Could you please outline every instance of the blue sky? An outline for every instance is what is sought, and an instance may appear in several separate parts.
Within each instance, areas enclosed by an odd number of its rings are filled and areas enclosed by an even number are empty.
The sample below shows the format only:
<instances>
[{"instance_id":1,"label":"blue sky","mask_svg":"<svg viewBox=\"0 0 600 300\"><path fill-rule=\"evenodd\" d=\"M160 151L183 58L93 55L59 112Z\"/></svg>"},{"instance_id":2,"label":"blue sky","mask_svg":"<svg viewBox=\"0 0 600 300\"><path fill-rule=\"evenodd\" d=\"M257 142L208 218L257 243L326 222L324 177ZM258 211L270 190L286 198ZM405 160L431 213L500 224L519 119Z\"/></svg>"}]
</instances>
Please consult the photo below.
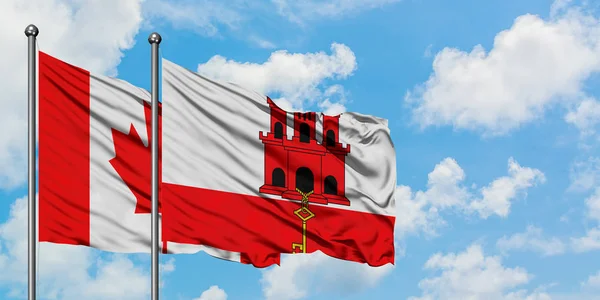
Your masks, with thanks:
<instances>
[{"instance_id":1,"label":"blue sky","mask_svg":"<svg viewBox=\"0 0 600 300\"><path fill-rule=\"evenodd\" d=\"M7 129L0 133L0 289L0 299L23 298L26 285L24 202L17 199L26 195L25 166L25 26L33 22L40 28L39 49L92 71L116 76L149 90L150 50L146 37L155 30L162 35L161 53L164 58L217 79L231 80L276 98L283 105L303 110L355 111L388 119L397 154L397 265L375 269L354 263L338 261L320 255L284 257L281 267L262 269L219 260L202 253L163 257L162 299L600 299L600 154L598 128L600 121L600 5L594 1L536 0L527 1L351 0L269 1L224 1L111 0L97 1L37 0L21 6L17 0L0 3L0 19L4 21L1 69L15 72L1 76L0 85L6 93L0 126ZM40 279L42 298L79 299L83 290L89 299L149 299L149 255L115 255L86 248L43 244L40 250Z\"/></svg>"}]
</instances>

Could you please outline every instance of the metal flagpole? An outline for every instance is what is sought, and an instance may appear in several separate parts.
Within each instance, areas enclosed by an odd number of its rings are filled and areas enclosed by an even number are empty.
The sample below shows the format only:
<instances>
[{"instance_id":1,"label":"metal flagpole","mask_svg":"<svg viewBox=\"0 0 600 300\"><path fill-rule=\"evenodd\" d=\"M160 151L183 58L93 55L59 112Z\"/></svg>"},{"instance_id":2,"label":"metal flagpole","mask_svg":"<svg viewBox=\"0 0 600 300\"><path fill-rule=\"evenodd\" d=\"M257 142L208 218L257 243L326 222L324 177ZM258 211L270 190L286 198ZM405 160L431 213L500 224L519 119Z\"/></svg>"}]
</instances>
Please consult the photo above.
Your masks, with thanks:
<instances>
[{"instance_id":1,"label":"metal flagpole","mask_svg":"<svg viewBox=\"0 0 600 300\"><path fill-rule=\"evenodd\" d=\"M151 241L152 245L151 252L151 274L152 278L151 283L151 300L159 300L159 242L158 209L158 188L159 184L158 171L158 83L159 45L161 41L161 37L157 32L150 34L148 40L151 45L151 94L152 98L151 107L152 116L151 134L152 138L151 147L152 171L151 180L151 235L152 233Z\"/></svg>"},{"instance_id":2,"label":"metal flagpole","mask_svg":"<svg viewBox=\"0 0 600 300\"><path fill-rule=\"evenodd\" d=\"M39 32L38 28L32 24L25 28L25 34L28 39L28 300L36 300L36 245L37 241L36 236L37 231L36 208L36 155L36 127L37 129L36 115L36 38Z\"/></svg>"}]
</instances>

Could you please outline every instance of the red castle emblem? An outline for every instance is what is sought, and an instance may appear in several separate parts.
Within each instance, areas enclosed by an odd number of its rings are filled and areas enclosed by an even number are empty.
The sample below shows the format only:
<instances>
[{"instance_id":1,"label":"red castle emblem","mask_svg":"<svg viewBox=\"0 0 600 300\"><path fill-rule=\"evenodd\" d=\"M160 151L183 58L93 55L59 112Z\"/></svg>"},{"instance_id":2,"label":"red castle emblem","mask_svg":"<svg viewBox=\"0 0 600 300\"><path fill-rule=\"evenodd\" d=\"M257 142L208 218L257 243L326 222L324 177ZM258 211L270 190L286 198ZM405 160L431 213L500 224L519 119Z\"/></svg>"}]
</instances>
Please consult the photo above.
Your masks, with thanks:
<instances>
[{"instance_id":1,"label":"red castle emblem","mask_svg":"<svg viewBox=\"0 0 600 300\"><path fill-rule=\"evenodd\" d=\"M350 202L345 195L345 158L350 151L350 144L344 147L339 141L339 116L327 116L323 114L323 141L319 142L316 138L316 125L317 113L313 112L301 113L294 113L293 123L294 133L292 138L288 140L287 131L287 112L279 108L268 96L267 101L270 107L270 131L266 133L260 132L259 137L264 145L264 184L258 189L261 193L281 196L283 199L302 200L303 196L298 190L305 194L309 194L308 198L309 202L325 204L331 203L350 206Z\"/></svg>"}]
</instances>

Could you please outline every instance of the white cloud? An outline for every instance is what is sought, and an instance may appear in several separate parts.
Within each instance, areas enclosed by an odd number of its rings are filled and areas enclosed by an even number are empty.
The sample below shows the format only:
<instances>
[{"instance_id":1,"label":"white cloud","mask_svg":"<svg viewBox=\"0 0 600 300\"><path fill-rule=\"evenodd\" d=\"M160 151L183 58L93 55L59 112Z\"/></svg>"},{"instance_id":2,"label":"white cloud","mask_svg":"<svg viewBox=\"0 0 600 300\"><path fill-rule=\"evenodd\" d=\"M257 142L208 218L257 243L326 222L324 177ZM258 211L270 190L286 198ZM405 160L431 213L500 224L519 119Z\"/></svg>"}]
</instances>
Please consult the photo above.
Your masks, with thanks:
<instances>
[{"instance_id":1,"label":"white cloud","mask_svg":"<svg viewBox=\"0 0 600 300\"><path fill-rule=\"evenodd\" d=\"M513 289L526 284L532 279L532 275L520 267L511 268L503 266L501 258L497 256L485 256L480 245L472 244L465 251L457 254L453 253L445 254L438 253L431 256L425 264L425 269L440 273L435 276L423 279L418 284L423 293L420 297L412 297L413 300L438 299L456 300L469 299L473 300L480 299L492 300L499 299L551 299L548 295L540 291L529 293L524 290L512 292Z\"/></svg>"},{"instance_id":2,"label":"white cloud","mask_svg":"<svg viewBox=\"0 0 600 300\"><path fill-rule=\"evenodd\" d=\"M230 0L226 1L210 0L144 0L143 10L145 19L144 24L146 28L151 28L162 22L166 22L176 29L186 29L204 36L221 37L226 31L263 49L273 49L277 47L273 42L254 33L248 24L267 20L269 27L274 22L281 22L273 17L281 16L298 25L304 26L306 21L311 20L338 18L363 11L372 9L400 1L400 0L313 0L300 1L278 0L264 1Z\"/></svg>"},{"instance_id":3,"label":"white cloud","mask_svg":"<svg viewBox=\"0 0 600 300\"><path fill-rule=\"evenodd\" d=\"M580 237L571 238L572 249L576 252L584 252L600 250L600 188L596 188L593 194L586 198L584 202L585 203L586 213L587 218L596 224L597 227L593 227L587 230L586 234L584 236Z\"/></svg>"},{"instance_id":4,"label":"white cloud","mask_svg":"<svg viewBox=\"0 0 600 300\"><path fill-rule=\"evenodd\" d=\"M584 98L583 83L594 73L600 71L600 22L580 9L568 8L558 2L553 9L553 15L547 20L528 14L517 17L512 27L497 34L492 49L487 53L481 45L476 45L470 53L453 48L445 48L435 56L431 77L423 84L406 94L405 100L413 106L413 120L422 127L451 124L454 128L478 131L486 135L505 134L533 120L541 118L549 107L556 104L573 103ZM579 124L588 124L580 120L589 113L573 114L568 118Z\"/></svg>"},{"instance_id":5,"label":"white cloud","mask_svg":"<svg viewBox=\"0 0 600 300\"><path fill-rule=\"evenodd\" d=\"M552 4L550 8L550 14L551 16L555 16L569 9L570 5L571 7L572 0L555 0Z\"/></svg>"},{"instance_id":6,"label":"white cloud","mask_svg":"<svg viewBox=\"0 0 600 300\"><path fill-rule=\"evenodd\" d=\"M165 280L164 280L167 275L174 272L175 270L175 259L171 257L165 262L159 263L159 288L162 289L165 285Z\"/></svg>"},{"instance_id":7,"label":"white cloud","mask_svg":"<svg viewBox=\"0 0 600 300\"><path fill-rule=\"evenodd\" d=\"M56 282L52 287L56 289L62 286L63 299L81 299L82 297L86 299L120 299L124 298L131 299L144 299L148 297L150 287L148 273L138 267L130 260L124 256L116 256L112 259L107 261L100 259L95 263L98 270L93 277L88 275L86 280L77 284L73 281L61 282ZM69 265L68 261L65 265Z\"/></svg>"},{"instance_id":8,"label":"white cloud","mask_svg":"<svg viewBox=\"0 0 600 300\"><path fill-rule=\"evenodd\" d=\"M570 111L565 117L565 120L570 123L576 126L584 137L593 135L595 133L597 125L600 124L600 102L592 98L588 98L579 103L575 110Z\"/></svg>"},{"instance_id":9,"label":"white cloud","mask_svg":"<svg viewBox=\"0 0 600 300\"><path fill-rule=\"evenodd\" d=\"M432 56L433 54L432 52L433 44L429 44L431 45L428 45L424 51L423 56L426 58L428 58Z\"/></svg>"},{"instance_id":10,"label":"white cloud","mask_svg":"<svg viewBox=\"0 0 600 300\"><path fill-rule=\"evenodd\" d=\"M344 105L338 102L339 103L331 103L329 99L325 99L323 102L319 103L319 106L322 110L324 114L329 115L337 115L342 113L346 111L346 109Z\"/></svg>"},{"instance_id":11,"label":"white cloud","mask_svg":"<svg viewBox=\"0 0 600 300\"><path fill-rule=\"evenodd\" d=\"M526 189L545 181L544 174L539 170L521 166L511 157L508 161L508 176L499 177L486 186L482 188L476 193L463 183L465 176L465 172L453 158L446 158L440 162L428 176L427 190L414 192L407 186L399 186L396 191L396 203L398 216L396 220L397 234L401 236L422 231L427 235L436 235L436 229L446 224L439 214L443 211L453 209L467 214L478 213L480 217L485 219L492 215L503 217L508 216L512 202L521 194L526 195Z\"/></svg>"},{"instance_id":12,"label":"white cloud","mask_svg":"<svg viewBox=\"0 0 600 300\"><path fill-rule=\"evenodd\" d=\"M486 218L493 214L496 214L502 217L508 216L511 204L510 200L514 199L518 192L524 192L529 188L539 183L545 183L545 176L540 170L520 166L513 158L509 158L508 167L509 176L500 177L495 180L489 185L483 188L481 191L483 197L470 203L470 209L477 211L482 218Z\"/></svg>"},{"instance_id":13,"label":"white cloud","mask_svg":"<svg viewBox=\"0 0 600 300\"><path fill-rule=\"evenodd\" d=\"M160 268L159 270L160 274L166 274L171 273L175 271L175 259L173 258L168 259L165 263L161 263L159 266Z\"/></svg>"},{"instance_id":14,"label":"white cloud","mask_svg":"<svg viewBox=\"0 0 600 300\"><path fill-rule=\"evenodd\" d=\"M305 21L314 20L320 18L338 18L347 15L366 10L382 7L389 4L398 2L401 0L306 0L302 1L288 0L271 0L277 8L279 14L288 18L291 21L303 25Z\"/></svg>"},{"instance_id":15,"label":"white cloud","mask_svg":"<svg viewBox=\"0 0 600 300\"><path fill-rule=\"evenodd\" d=\"M322 100L338 93L339 88L329 89L324 92L320 90L324 80L329 79L337 80L344 79L351 75L357 67L355 55L350 48L342 44L335 43L331 44L331 55L322 52L312 53L291 53L282 50L273 52L267 61L261 64L255 63L240 63L218 55L214 56L206 62L198 66L198 72L210 78L222 81L232 82L243 86L248 89L267 95L280 94L284 101L294 107L301 109L303 103L312 104L318 100Z\"/></svg>"},{"instance_id":16,"label":"white cloud","mask_svg":"<svg viewBox=\"0 0 600 300\"><path fill-rule=\"evenodd\" d=\"M586 198L585 203L587 210L587 214L589 218L596 221L600 224L600 187L595 189L595 193Z\"/></svg>"},{"instance_id":17,"label":"white cloud","mask_svg":"<svg viewBox=\"0 0 600 300\"><path fill-rule=\"evenodd\" d=\"M593 194L592 194L584 200L585 208L585 214L588 219L592 221L595 227L588 228L584 236L570 238L570 245L555 237L544 237L541 229L533 226L528 226L526 232L522 233L518 233L510 237L504 237L498 240L497 245L501 251L520 250L528 250L538 252L545 256L557 255L566 252L568 245L571 250L577 253L600 250L600 227L596 227L600 224L600 188L596 188Z\"/></svg>"},{"instance_id":18,"label":"white cloud","mask_svg":"<svg viewBox=\"0 0 600 300\"><path fill-rule=\"evenodd\" d=\"M600 228L593 228L588 230L585 236L576 238L571 238L572 247L575 252L585 252L597 250L600 250Z\"/></svg>"},{"instance_id":19,"label":"white cloud","mask_svg":"<svg viewBox=\"0 0 600 300\"><path fill-rule=\"evenodd\" d=\"M520 290L516 292L513 292L509 293L500 299L507 300L559 300L552 295L547 293L542 289L543 290L537 290L530 293L528 291L524 290ZM570 298L568 299L572 299L574 298Z\"/></svg>"},{"instance_id":20,"label":"white cloud","mask_svg":"<svg viewBox=\"0 0 600 300\"><path fill-rule=\"evenodd\" d=\"M515 234L509 237L504 236L497 241L497 247L504 252L514 250L528 250L541 253L544 256L551 256L561 254L566 251L566 244L556 237L548 238L544 237L543 234L542 229L534 226L528 226L525 232Z\"/></svg>"},{"instance_id":21,"label":"white cloud","mask_svg":"<svg viewBox=\"0 0 600 300\"><path fill-rule=\"evenodd\" d=\"M236 9L236 1L229 1L225 2L209 0L189 0L177 1L155 0L146 0L143 7L145 16L151 20L156 22L165 21L169 22L174 28L181 29L188 29L205 36L214 36L219 34L219 25L223 25L231 29L238 28L244 20L243 13ZM152 24L146 24L148 27Z\"/></svg>"},{"instance_id":22,"label":"white cloud","mask_svg":"<svg viewBox=\"0 0 600 300\"><path fill-rule=\"evenodd\" d=\"M427 235L436 235L436 229L446 224L439 214L441 210L453 207L462 207L470 196L467 188L461 185L465 177L465 173L455 160L451 158L446 158L435 166L434 170L428 174L427 190L412 193L411 188L407 186L399 186L396 190L395 196L397 213L396 224L396 233L401 237L407 234L422 231Z\"/></svg>"},{"instance_id":23,"label":"white cloud","mask_svg":"<svg viewBox=\"0 0 600 300\"><path fill-rule=\"evenodd\" d=\"M382 278L393 270L394 266L389 264L381 267L371 267L367 265L335 259L318 252L310 254L292 255L282 256L281 266L275 266L263 271L261 281L264 296L268 300L289 300L302 299L308 296L310 292L322 294L329 293L340 295L348 295L376 285Z\"/></svg>"},{"instance_id":24,"label":"white cloud","mask_svg":"<svg viewBox=\"0 0 600 300\"><path fill-rule=\"evenodd\" d=\"M594 275L590 275L586 281L582 283L582 285L584 288L598 290L600 291L600 271L599 271Z\"/></svg>"},{"instance_id":25,"label":"white cloud","mask_svg":"<svg viewBox=\"0 0 600 300\"><path fill-rule=\"evenodd\" d=\"M251 42L258 46L260 48L267 49L271 49L276 48L276 45L272 42L263 38L259 37L255 35L252 35L248 38L250 42Z\"/></svg>"},{"instance_id":26,"label":"white cloud","mask_svg":"<svg viewBox=\"0 0 600 300\"><path fill-rule=\"evenodd\" d=\"M318 104L319 108L327 115L337 115L342 113L346 111L345 104L347 100L346 97L346 93L342 85L336 84L328 87L324 93L325 98L322 102Z\"/></svg>"},{"instance_id":27,"label":"white cloud","mask_svg":"<svg viewBox=\"0 0 600 300\"><path fill-rule=\"evenodd\" d=\"M595 188L596 186L600 185L600 158L596 157L590 157L584 161L578 161L572 164L570 172L570 177L571 183L568 189L571 191L577 191L581 192L588 191Z\"/></svg>"},{"instance_id":28,"label":"white cloud","mask_svg":"<svg viewBox=\"0 0 600 300\"><path fill-rule=\"evenodd\" d=\"M406 186L400 186L396 189L395 196L396 201L397 217L395 222L396 230L396 234L400 239L406 235L421 232L425 233L428 236L433 236L437 235L437 229L447 224L441 217L437 208L430 205L428 198L423 196L419 197L413 197L410 187ZM428 192L418 192L418 195L426 195Z\"/></svg>"},{"instance_id":29,"label":"white cloud","mask_svg":"<svg viewBox=\"0 0 600 300\"><path fill-rule=\"evenodd\" d=\"M40 298L49 299L148 299L150 287L150 278L147 268L141 268L137 266L125 255L111 255L107 258L100 256L99 252L87 247L43 243L39 243L39 249L38 290ZM24 296L27 284L27 197L16 200L11 207L9 219L4 223L0 225L0 277L0 286L5 286L11 289L11 294Z\"/></svg>"},{"instance_id":30,"label":"white cloud","mask_svg":"<svg viewBox=\"0 0 600 300\"><path fill-rule=\"evenodd\" d=\"M141 0L125 1L118 0L96 1L42 0L23 1L19 0L2 0L0 6L0 19L2 23L0 38L4 46L0 58L0 69L9 71L0 76L0 90L4 91L0 103L2 107L0 117L0 127L5 129L0 132L0 188L14 187L25 182L26 176L27 97L27 41L23 31L30 22L37 25L40 31L38 42L40 50L96 73L116 74L116 68L122 56L122 51L132 47L141 22Z\"/></svg>"},{"instance_id":31,"label":"white cloud","mask_svg":"<svg viewBox=\"0 0 600 300\"><path fill-rule=\"evenodd\" d=\"M203 292L199 298L195 298L194 300L227 300L227 295L225 291L217 286L211 286L211 287Z\"/></svg>"},{"instance_id":32,"label":"white cloud","mask_svg":"<svg viewBox=\"0 0 600 300\"><path fill-rule=\"evenodd\" d=\"M459 184L465 179L465 172L453 158L447 158L435 166L434 170L428 174L428 190L424 193L417 192L417 197L421 196L426 196L431 205L438 208L443 209L455 206L464 205L464 203L469 196L467 189Z\"/></svg>"},{"instance_id":33,"label":"white cloud","mask_svg":"<svg viewBox=\"0 0 600 300\"><path fill-rule=\"evenodd\" d=\"M600 285L598 281L600 278L600 272L596 275L589 276L587 280L581 282L581 289L577 291L559 293L557 292L550 293L551 300L600 300Z\"/></svg>"}]
</instances>

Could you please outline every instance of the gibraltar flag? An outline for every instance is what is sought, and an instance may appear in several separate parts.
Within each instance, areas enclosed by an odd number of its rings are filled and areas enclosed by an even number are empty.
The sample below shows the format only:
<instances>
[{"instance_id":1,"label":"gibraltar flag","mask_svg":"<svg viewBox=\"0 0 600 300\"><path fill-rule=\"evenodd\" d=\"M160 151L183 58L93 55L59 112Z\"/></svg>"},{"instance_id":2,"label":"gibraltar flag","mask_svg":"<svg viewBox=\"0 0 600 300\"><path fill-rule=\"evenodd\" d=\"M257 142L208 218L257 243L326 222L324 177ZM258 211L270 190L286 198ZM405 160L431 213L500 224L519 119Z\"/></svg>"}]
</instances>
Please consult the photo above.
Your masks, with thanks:
<instances>
[{"instance_id":1,"label":"gibraltar flag","mask_svg":"<svg viewBox=\"0 0 600 300\"><path fill-rule=\"evenodd\" d=\"M118 79L97 75L54 58L43 52L39 53L39 241L46 242L91 246L102 250L127 253L140 252L150 252L151 238L150 192L151 164L150 139L151 135L150 94L145 90ZM204 249L211 255L230 260L240 260L240 254L199 246L171 244L169 252L174 253L192 253Z\"/></svg>"},{"instance_id":2,"label":"gibraltar flag","mask_svg":"<svg viewBox=\"0 0 600 300\"><path fill-rule=\"evenodd\" d=\"M261 267L279 263L279 253L308 253L319 251L336 258L379 266L394 262L394 193L396 182L395 153L386 120L354 113L329 116L312 112L286 112L267 97L231 84L215 82L163 59L162 64L163 125L162 172L162 233L168 247L173 243L205 245L229 251L249 253L241 256L241 261Z\"/></svg>"}]
</instances>

